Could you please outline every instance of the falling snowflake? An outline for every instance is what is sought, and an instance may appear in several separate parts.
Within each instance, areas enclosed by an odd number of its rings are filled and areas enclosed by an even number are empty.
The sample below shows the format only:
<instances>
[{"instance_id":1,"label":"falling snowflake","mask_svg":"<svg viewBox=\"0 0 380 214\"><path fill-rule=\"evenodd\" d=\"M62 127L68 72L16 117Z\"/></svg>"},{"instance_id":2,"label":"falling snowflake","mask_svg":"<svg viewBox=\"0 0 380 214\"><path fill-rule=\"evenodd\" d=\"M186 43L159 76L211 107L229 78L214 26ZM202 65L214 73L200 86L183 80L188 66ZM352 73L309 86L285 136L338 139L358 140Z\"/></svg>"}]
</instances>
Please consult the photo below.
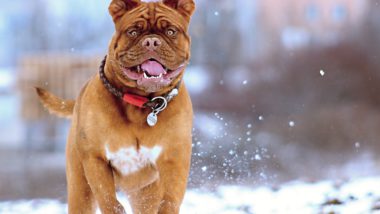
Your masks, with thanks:
<instances>
[{"instance_id":1,"label":"falling snowflake","mask_svg":"<svg viewBox=\"0 0 380 214\"><path fill-rule=\"evenodd\" d=\"M320 75L323 76L325 75L325 71L324 70L320 70Z\"/></svg>"},{"instance_id":2,"label":"falling snowflake","mask_svg":"<svg viewBox=\"0 0 380 214\"><path fill-rule=\"evenodd\" d=\"M355 148L358 148L356 149L360 148L361 144L360 142L356 142L355 144Z\"/></svg>"},{"instance_id":3,"label":"falling snowflake","mask_svg":"<svg viewBox=\"0 0 380 214\"><path fill-rule=\"evenodd\" d=\"M289 124L290 127L294 127L295 126L295 122L294 121L290 121Z\"/></svg>"},{"instance_id":4,"label":"falling snowflake","mask_svg":"<svg viewBox=\"0 0 380 214\"><path fill-rule=\"evenodd\" d=\"M261 178L262 177L264 179L268 178L267 177L265 173L263 172L262 172L259 174Z\"/></svg>"}]
</instances>

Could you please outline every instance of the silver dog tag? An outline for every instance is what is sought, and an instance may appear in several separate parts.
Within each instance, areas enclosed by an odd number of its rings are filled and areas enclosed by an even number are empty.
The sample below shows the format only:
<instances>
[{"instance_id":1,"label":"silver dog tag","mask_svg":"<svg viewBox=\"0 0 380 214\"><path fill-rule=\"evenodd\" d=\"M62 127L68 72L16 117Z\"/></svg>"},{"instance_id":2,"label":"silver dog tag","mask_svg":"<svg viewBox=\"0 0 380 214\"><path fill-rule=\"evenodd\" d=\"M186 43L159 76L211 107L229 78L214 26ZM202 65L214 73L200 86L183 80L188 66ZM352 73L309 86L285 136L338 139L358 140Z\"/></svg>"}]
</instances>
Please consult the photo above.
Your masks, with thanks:
<instances>
[{"instance_id":1,"label":"silver dog tag","mask_svg":"<svg viewBox=\"0 0 380 214\"><path fill-rule=\"evenodd\" d=\"M150 127L152 127L156 125L158 120L157 114L154 112L150 113L147 117L147 122Z\"/></svg>"},{"instance_id":2,"label":"silver dog tag","mask_svg":"<svg viewBox=\"0 0 380 214\"><path fill-rule=\"evenodd\" d=\"M159 96L161 97L156 97L151 100L152 101L154 101L158 99L160 99L164 102L162 104L153 108L152 107L152 111L147 117L147 122L150 127L156 126L158 119L157 115L167 107L168 100L167 102L166 98Z\"/></svg>"}]
</instances>

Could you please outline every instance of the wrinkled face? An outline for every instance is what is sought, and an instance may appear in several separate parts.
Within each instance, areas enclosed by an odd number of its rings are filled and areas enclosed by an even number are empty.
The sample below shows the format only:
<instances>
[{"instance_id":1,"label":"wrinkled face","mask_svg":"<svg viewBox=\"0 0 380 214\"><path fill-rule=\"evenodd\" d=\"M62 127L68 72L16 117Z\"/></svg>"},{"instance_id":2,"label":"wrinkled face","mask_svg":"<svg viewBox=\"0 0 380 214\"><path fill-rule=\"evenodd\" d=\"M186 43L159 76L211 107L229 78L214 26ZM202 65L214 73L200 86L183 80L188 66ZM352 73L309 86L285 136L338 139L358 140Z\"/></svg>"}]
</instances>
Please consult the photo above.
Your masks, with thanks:
<instances>
[{"instance_id":1,"label":"wrinkled face","mask_svg":"<svg viewBox=\"0 0 380 214\"><path fill-rule=\"evenodd\" d=\"M113 18L115 24L116 32L111 42L109 53L111 62L117 77L122 83L129 87L137 88L146 92L157 92L171 86L175 85L182 77L184 69L188 62L190 57L190 39L187 32L190 18L194 10L194 4L193 0L164 0L161 2L140 2L140 0L113 0L109 8L110 13Z\"/></svg>"}]
</instances>

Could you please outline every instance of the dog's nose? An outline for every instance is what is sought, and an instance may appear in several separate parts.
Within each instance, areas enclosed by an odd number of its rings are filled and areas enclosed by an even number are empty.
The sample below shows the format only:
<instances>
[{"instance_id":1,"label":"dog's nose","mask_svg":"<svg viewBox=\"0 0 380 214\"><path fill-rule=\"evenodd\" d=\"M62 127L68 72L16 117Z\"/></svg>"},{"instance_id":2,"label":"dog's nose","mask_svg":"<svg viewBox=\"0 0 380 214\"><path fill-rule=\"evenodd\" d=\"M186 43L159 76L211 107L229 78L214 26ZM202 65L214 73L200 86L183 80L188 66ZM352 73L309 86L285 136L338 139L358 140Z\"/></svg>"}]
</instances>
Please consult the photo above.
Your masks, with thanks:
<instances>
[{"instance_id":1,"label":"dog's nose","mask_svg":"<svg viewBox=\"0 0 380 214\"><path fill-rule=\"evenodd\" d=\"M147 38L142 42L142 46L146 48L151 51L153 51L157 49L157 48L161 46L162 43L161 40L155 37L151 37L153 38Z\"/></svg>"}]
</instances>

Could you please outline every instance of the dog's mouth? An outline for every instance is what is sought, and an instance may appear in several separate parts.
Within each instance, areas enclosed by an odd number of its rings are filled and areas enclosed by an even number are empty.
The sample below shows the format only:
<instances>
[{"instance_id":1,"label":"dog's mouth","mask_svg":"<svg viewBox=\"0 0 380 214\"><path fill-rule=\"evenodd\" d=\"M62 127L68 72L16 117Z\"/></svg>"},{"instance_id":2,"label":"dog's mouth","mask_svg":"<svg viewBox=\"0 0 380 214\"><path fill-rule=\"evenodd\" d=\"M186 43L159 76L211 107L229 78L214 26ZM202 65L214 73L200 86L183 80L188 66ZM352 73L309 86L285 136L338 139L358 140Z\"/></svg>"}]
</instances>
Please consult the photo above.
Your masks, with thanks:
<instances>
[{"instance_id":1,"label":"dog's mouth","mask_svg":"<svg viewBox=\"0 0 380 214\"><path fill-rule=\"evenodd\" d=\"M132 80L137 81L137 85L143 89L148 92L156 92L164 87L169 85L181 72L185 68L185 64L180 65L177 69L171 70L166 67L158 61L154 59L149 59L142 63L133 67L128 67L121 65L120 66L122 69L124 76Z\"/></svg>"}]
</instances>

